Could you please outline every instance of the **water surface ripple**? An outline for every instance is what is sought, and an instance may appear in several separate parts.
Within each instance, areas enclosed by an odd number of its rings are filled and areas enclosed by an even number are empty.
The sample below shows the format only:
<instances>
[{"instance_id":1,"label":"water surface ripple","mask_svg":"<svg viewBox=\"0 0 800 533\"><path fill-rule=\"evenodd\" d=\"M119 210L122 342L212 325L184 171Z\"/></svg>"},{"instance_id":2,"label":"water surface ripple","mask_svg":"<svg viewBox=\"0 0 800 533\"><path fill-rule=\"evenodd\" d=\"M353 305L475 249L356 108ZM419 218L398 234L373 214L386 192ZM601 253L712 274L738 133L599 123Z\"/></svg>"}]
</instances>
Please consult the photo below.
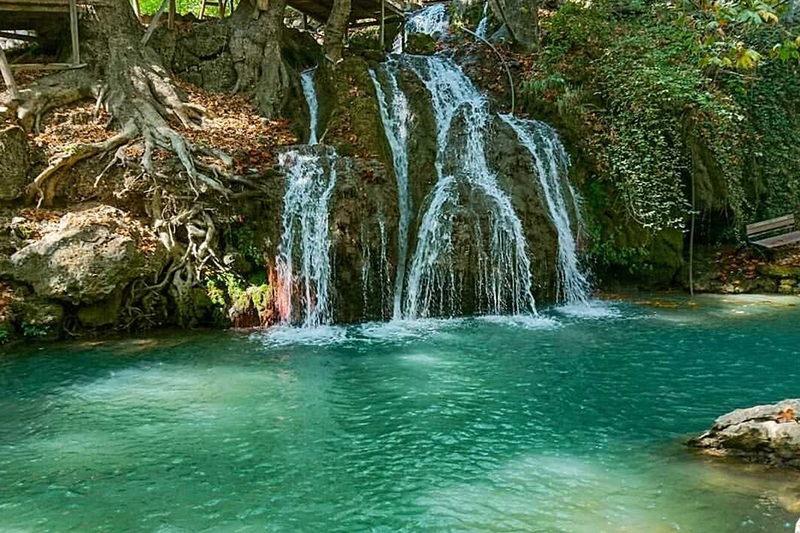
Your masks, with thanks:
<instances>
[{"instance_id":1,"label":"water surface ripple","mask_svg":"<svg viewBox=\"0 0 800 533\"><path fill-rule=\"evenodd\" d=\"M698 533L790 531L800 509L800 482L786 473L767 474L695 458L679 444L686 434L703 430L716 416L733 408L797 396L800 310L785 299L771 304L752 299L728 302L706 297L695 307L656 309L624 303L599 305L582 315L574 309L544 311L543 316L401 322L321 329L317 334L289 329L253 334L213 333L29 349L0 358L0 531L5 533L342 532L483 532L656 533L677 531Z\"/></svg>"}]
</instances>

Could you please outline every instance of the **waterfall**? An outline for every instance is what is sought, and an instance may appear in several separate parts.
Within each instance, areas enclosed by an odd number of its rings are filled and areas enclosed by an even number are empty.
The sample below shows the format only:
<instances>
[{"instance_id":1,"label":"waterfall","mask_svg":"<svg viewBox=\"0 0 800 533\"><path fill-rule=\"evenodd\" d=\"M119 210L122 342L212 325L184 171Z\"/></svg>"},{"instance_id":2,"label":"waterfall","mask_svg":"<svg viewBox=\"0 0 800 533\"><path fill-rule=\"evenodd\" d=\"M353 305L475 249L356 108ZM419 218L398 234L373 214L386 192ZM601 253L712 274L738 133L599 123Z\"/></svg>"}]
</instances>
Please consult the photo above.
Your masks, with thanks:
<instances>
[{"instance_id":1,"label":"waterfall","mask_svg":"<svg viewBox=\"0 0 800 533\"><path fill-rule=\"evenodd\" d=\"M403 49L403 41L404 35L415 34L423 34L437 37L448 33L449 25L449 17L447 11L447 6L443 3L438 3L418 10L408 16L405 23L404 28L396 37L393 43L393 52L397 54L401 53Z\"/></svg>"},{"instance_id":2,"label":"waterfall","mask_svg":"<svg viewBox=\"0 0 800 533\"><path fill-rule=\"evenodd\" d=\"M435 164L437 184L428 196L418 235L417 244L408 275L405 315L410 318L429 316L435 310L432 306L438 303L440 311L454 313L459 289L453 262L453 230L457 209L465 199L459 191L464 185L471 196L479 195L487 212L489 233L484 240L481 230L476 230L477 246L482 256L478 271L477 285L480 289L477 302L479 310L492 314L535 312L530 265L522 225L513 208L509 197L498 186L493 172L489 169L485 153L487 129L490 118L487 102L456 64L446 57L438 55L429 57L407 57L402 60L419 78L430 92L437 126L437 154ZM444 301L450 302L450 310L444 310ZM463 133L453 128L463 128Z\"/></svg>"},{"instance_id":3,"label":"waterfall","mask_svg":"<svg viewBox=\"0 0 800 533\"><path fill-rule=\"evenodd\" d=\"M447 5L443 3L437 3L425 8L418 10L408 17L405 28L407 33L415 33L424 34L432 36L443 35L448 32L449 22L449 17L447 11Z\"/></svg>"},{"instance_id":4,"label":"waterfall","mask_svg":"<svg viewBox=\"0 0 800 533\"><path fill-rule=\"evenodd\" d=\"M382 216L379 220L379 226L381 242L380 266L379 270L380 276L381 308L381 318L387 318L386 314L388 299L391 295L391 281L390 268L387 251L388 236L387 238L385 221Z\"/></svg>"},{"instance_id":5,"label":"waterfall","mask_svg":"<svg viewBox=\"0 0 800 533\"><path fill-rule=\"evenodd\" d=\"M301 83L305 99L308 106L310 119L309 130L309 136L308 145L315 145L318 143L317 136L318 114L318 102L314 82L314 78L316 71L316 67L302 72L301 77Z\"/></svg>"},{"instance_id":6,"label":"waterfall","mask_svg":"<svg viewBox=\"0 0 800 533\"><path fill-rule=\"evenodd\" d=\"M409 224L411 219L412 206L408 186L408 154L407 150L408 130L410 115L408 101L405 95L400 89L397 79L398 65L397 61L389 61L382 68L388 82L387 90L385 92L374 71L370 69L370 74L377 93L380 113L386 136L392 152L394 171L398 190L399 220L397 246L397 267L395 279L392 313L394 319L402 318L402 296L404 287L407 255Z\"/></svg>"},{"instance_id":7,"label":"waterfall","mask_svg":"<svg viewBox=\"0 0 800 533\"><path fill-rule=\"evenodd\" d=\"M284 203L281 240L276 261L281 292L280 298L287 306L286 315L282 318L287 322L297 322L302 316L302 325L311 327L330 323L332 312L330 297L331 267L330 255L331 243L328 221L329 214L328 206L336 181L336 153L331 147L324 150L307 151L291 150L283 153L279 158L279 163L286 173L287 182ZM294 296L296 287L299 296Z\"/></svg>"},{"instance_id":8,"label":"waterfall","mask_svg":"<svg viewBox=\"0 0 800 533\"><path fill-rule=\"evenodd\" d=\"M381 214L378 221L380 236L380 254L378 258L377 289L380 293L380 312L381 318L386 319L389 300L392 294L390 265L387 251L388 239L385 220ZM373 291L372 256L369 244L368 233L364 224L361 224L361 241L362 263L361 267L363 319L370 318L369 311L369 298Z\"/></svg>"},{"instance_id":9,"label":"waterfall","mask_svg":"<svg viewBox=\"0 0 800 533\"><path fill-rule=\"evenodd\" d=\"M479 37L486 39L487 38L488 22L488 9L489 5L488 0L484 5L483 12L483 16L479 23L477 28L476 33Z\"/></svg>"},{"instance_id":10,"label":"waterfall","mask_svg":"<svg viewBox=\"0 0 800 533\"><path fill-rule=\"evenodd\" d=\"M537 177L545 198L550 216L556 229L558 238L558 275L559 299L566 303L586 303L589 298L590 283L581 268L577 255L577 245L571 226L564 187L565 181L575 209L576 217L580 222L580 201L567 179L570 163L569 157L555 131L549 126L541 122L517 118L509 115L501 115L502 119L514 130L520 142L532 156Z\"/></svg>"}]
</instances>

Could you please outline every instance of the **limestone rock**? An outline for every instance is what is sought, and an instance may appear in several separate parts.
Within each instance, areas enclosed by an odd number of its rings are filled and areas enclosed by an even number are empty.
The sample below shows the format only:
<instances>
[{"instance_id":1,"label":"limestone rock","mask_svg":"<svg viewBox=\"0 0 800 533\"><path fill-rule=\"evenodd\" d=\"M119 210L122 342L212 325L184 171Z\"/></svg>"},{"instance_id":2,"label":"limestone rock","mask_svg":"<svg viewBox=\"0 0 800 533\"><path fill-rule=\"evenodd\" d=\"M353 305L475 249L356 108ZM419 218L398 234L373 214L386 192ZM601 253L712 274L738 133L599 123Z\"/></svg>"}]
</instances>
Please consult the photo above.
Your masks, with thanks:
<instances>
[{"instance_id":1,"label":"limestone rock","mask_svg":"<svg viewBox=\"0 0 800 533\"><path fill-rule=\"evenodd\" d=\"M11 126L0 130L0 178L0 201L11 201L21 196L29 183L28 175L30 168L30 161L27 138L23 129L17 126Z\"/></svg>"},{"instance_id":2,"label":"limestone rock","mask_svg":"<svg viewBox=\"0 0 800 533\"><path fill-rule=\"evenodd\" d=\"M30 284L38 296L79 304L91 304L102 301L137 278L153 274L162 268L167 258L163 247L148 228L119 210L108 206L101 206L66 214L58 224L40 239L16 252L10 259L10 275L18 281Z\"/></svg>"},{"instance_id":3,"label":"limestone rock","mask_svg":"<svg viewBox=\"0 0 800 533\"><path fill-rule=\"evenodd\" d=\"M800 399L788 399L773 405L762 405L745 409L739 409L718 418L708 432L688 442L689 446L698 448L711 455L738 457L747 461L775 465L780 465L800 469L800 423L794 419L794 413L800 414Z\"/></svg>"}]
</instances>

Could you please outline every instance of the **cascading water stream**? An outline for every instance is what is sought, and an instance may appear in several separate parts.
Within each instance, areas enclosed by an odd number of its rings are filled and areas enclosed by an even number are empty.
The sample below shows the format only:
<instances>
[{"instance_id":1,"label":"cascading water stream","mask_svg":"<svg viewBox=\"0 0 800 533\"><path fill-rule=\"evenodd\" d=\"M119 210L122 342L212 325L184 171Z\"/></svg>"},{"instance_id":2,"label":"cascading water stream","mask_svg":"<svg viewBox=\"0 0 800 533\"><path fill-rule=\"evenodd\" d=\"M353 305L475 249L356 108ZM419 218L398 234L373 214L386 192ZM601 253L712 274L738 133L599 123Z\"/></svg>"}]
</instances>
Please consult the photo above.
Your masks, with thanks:
<instances>
[{"instance_id":1,"label":"cascading water stream","mask_svg":"<svg viewBox=\"0 0 800 533\"><path fill-rule=\"evenodd\" d=\"M456 64L446 57L437 55L428 57L405 56L401 61L416 74L430 92L437 128L437 154L435 164L438 180L428 198L418 233L417 244L408 275L405 314L408 318L429 316L437 302L442 313L445 300L450 303L452 313L459 290L453 266L453 231L456 208L461 205L459 186L466 185L472 195L480 195L486 212L489 232L486 239L476 229L476 245L482 255L477 275L478 309L490 314L535 312L530 265L522 225L513 208L509 197L499 187L486 159L485 151L487 128L490 118L487 102ZM463 128L463 135L453 131L455 127Z\"/></svg>"},{"instance_id":2,"label":"cascading water stream","mask_svg":"<svg viewBox=\"0 0 800 533\"><path fill-rule=\"evenodd\" d=\"M570 163L569 157L555 131L543 122L522 119L509 115L501 115L502 120L514 130L520 142L531 154L535 166L535 170L547 204L550 216L556 229L558 238L558 251L559 299L566 303L588 303L589 297L590 283L581 269L577 254L577 245L572 230L565 196L563 183L566 182L576 210L576 217L580 217L579 200L567 179Z\"/></svg>"},{"instance_id":3,"label":"cascading water stream","mask_svg":"<svg viewBox=\"0 0 800 533\"><path fill-rule=\"evenodd\" d=\"M301 83L305 99L307 103L309 111L309 136L308 145L314 145L318 144L317 134L318 118L318 101L314 81L314 77L316 72L316 68L312 68L301 73Z\"/></svg>"},{"instance_id":4,"label":"cascading water stream","mask_svg":"<svg viewBox=\"0 0 800 533\"><path fill-rule=\"evenodd\" d=\"M487 38L488 24L488 9L489 5L488 0L484 5L483 16L476 30L476 34L480 37L485 39Z\"/></svg>"},{"instance_id":5,"label":"cascading water stream","mask_svg":"<svg viewBox=\"0 0 800 533\"><path fill-rule=\"evenodd\" d=\"M285 322L292 323L301 322L303 326L312 327L330 323L332 314L330 295L331 269L330 255L331 241L329 231L329 203L336 181L336 152L330 148L324 154L293 150L282 153L278 161L286 172L287 185L284 201L281 241L276 262L280 284L279 288ZM327 170L323 160L327 160L329 164ZM299 294L295 296L295 288Z\"/></svg>"},{"instance_id":6,"label":"cascading water stream","mask_svg":"<svg viewBox=\"0 0 800 533\"><path fill-rule=\"evenodd\" d=\"M394 171L397 183L399 211L397 266L394 289L392 318L399 320L402 316L402 297L405 279L409 227L412 211L412 206L408 183L408 130L410 115L408 101L405 95L400 89L397 79L398 65L396 61L388 61L382 68L388 82L387 90L385 92L374 70L369 71L378 96L378 102L383 125L392 153Z\"/></svg>"},{"instance_id":7,"label":"cascading water stream","mask_svg":"<svg viewBox=\"0 0 800 533\"><path fill-rule=\"evenodd\" d=\"M441 36L448 33L449 25L449 18L446 5L442 3L438 3L418 10L408 16L404 27L404 31L400 32L393 42L393 52L397 54L401 53L403 49L403 41L404 34L408 35L413 34L423 34L433 36Z\"/></svg>"}]
</instances>

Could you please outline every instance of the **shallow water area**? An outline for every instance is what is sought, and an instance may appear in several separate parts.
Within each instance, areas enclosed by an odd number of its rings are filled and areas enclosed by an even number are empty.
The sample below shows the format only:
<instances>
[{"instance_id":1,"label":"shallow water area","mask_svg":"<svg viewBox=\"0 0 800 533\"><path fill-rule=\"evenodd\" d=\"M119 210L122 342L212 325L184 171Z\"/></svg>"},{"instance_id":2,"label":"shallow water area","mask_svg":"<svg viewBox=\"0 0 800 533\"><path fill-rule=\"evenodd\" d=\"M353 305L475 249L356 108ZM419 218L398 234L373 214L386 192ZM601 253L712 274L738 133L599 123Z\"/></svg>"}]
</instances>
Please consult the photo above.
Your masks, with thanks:
<instances>
[{"instance_id":1,"label":"shallow water area","mask_svg":"<svg viewBox=\"0 0 800 533\"><path fill-rule=\"evenodd\" d=\"M352 532L356 531L471 532L513 531L582 533L741 532L792 531L800 512L800 479L798 475L700 458L683 447L686 436L706 429L715 417L732 409L797 396L800 347L800 301L796 298L645 295L622 301L592 302L587 309L554 307L533 315L418 320L315 328L282 328L261 332L204 332L28 347L0 357L0 531L19 532Z\"/></svg>"}]
</instances>

